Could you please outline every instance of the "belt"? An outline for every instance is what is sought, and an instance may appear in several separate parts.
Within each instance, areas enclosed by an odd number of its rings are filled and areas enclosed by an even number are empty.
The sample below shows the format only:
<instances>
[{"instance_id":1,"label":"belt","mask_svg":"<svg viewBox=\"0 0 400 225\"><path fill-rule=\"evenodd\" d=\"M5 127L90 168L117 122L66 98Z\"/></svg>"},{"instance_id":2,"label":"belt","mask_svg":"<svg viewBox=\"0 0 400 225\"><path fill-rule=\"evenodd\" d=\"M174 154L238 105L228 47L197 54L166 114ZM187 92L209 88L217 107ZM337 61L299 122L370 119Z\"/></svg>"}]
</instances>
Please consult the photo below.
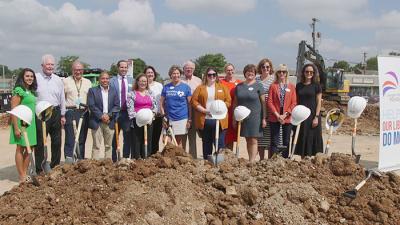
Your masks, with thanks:
<instances>
[{"instance_id":1,"label":"belt","mask_svg":"<svg viewBox=\"0 0 400 225\"><path fill-rule=\"evenodd\" d=\"M53 106L53 110L60 110L60 106L59 105L57 106Z\"/></svg>"}]
</instances>

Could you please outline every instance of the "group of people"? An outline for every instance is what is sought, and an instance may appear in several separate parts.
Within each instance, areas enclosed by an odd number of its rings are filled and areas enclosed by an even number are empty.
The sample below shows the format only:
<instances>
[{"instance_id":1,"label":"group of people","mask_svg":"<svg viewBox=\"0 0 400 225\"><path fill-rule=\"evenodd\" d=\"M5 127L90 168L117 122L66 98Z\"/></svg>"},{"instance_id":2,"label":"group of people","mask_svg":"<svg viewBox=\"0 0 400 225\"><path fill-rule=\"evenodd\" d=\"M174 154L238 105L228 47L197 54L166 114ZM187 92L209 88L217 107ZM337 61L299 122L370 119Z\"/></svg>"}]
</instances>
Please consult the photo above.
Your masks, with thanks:
<instances>
[{"instance_id":1,"label":"group of people","mask_svg":"<svg viewBox=\"0 0 400 225\"><path fill-rule=\"evenodd\" d=\"M147 66L141 74L137 75L134 81L127 79L128 61L122 60L117 62L118 74L112 77L106 70L99 75L99 86L92 86L90 81L83 77L83 64L76 60L72 65L72 76L62 79L54 74L55 60L53 56L47 54L42 57L42 72L36 73L30 68L23 69L16 81L11 102L12 109L20 104L28 106L34 114L37 101L48 101L52 106L51 118L45 122L46 133L51 139L51 169L61 163L61 130L64 126L65 134L64 156L66 163L71 163L74 155L75 135L79 135L79 149L81 158L85 157L85 145L88 129L91 129L93 141L92 158L97 159L104 157L117 161L118 135L122 129L122 158L140 159L159 151L159 144L162 131L171 128L177 144L187 150L186 143L188 138L188 151L194 158L198 158L196 146L197 134L202 140L203 159L212 154L215 145L217 149L226 148L233 149L233 144L237 138L237 125L233 113L236 106L244 106L251 110L250 115L242 121L241 136L246 138L248 155L251 162L255 161L258 153L261 160L265 158L265 150L269 157L278 152L287 157L287 150L281 151L281 146L288 146L292 128L290 122L292 109L299 103L311 109L311 115L302 125L295 153L302 156L310 156L322 151L322 137L320 113L322 93L317 68L312 64L305 65L302 71L301 81L295 86L288 82L288 67L283 64L279 65L275 73L270 59L262 59L257 65L249 64L243 68L244 82L234 78L235 68L232 63L224 66L225 76L220 78L216 68L208 67L201 78L194 76L195 64L190 61L185 62L182 69L177 65L171 66L168 72L170 82L164 85L156 81L157 72L153 66ZM25 182L27 178L26 173L29 161L25 142L21 135L21 121L12 115L10 143L17 145L15 159L20 181ZM42 172L41 164L44 157L44 144L41 121L36 117L27 128L29 142L35 153L36 173ZM215 119L211 112L211 104L217 100L222 101L228 110L227 115L222 118ZM138 111L145 109L153 111L153 121L145 128L138 125ZM80 132L76 134L74 121L82 121ZM219 142L215 143L216 125L219 125ZM104 141L104 154L99 148ZM147 144L143 142L147 134Z\"/></svg>"}]
</instances>

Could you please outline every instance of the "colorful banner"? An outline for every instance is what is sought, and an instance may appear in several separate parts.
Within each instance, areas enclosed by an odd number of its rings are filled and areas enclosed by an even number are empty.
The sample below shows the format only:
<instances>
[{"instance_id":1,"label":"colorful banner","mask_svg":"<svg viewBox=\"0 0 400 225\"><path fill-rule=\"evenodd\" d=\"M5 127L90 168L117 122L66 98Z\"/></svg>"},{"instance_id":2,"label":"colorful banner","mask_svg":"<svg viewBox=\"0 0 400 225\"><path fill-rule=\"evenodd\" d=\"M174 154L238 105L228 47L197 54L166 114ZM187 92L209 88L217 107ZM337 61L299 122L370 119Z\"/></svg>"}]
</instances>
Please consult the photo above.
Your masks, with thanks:
<instances>
[{"instance_id":1,"label":"colorful banner","mask_svg":"<svg viewBox=\"0 0 400 225\"><path fill-rule=\"evenodd\" d=\"M380 91L379 89L380 97L380 133L379 156L379 170L388 171L396 170L400 169L400 57L378 57L379 83Z\"/></svg>"}]
</instances>

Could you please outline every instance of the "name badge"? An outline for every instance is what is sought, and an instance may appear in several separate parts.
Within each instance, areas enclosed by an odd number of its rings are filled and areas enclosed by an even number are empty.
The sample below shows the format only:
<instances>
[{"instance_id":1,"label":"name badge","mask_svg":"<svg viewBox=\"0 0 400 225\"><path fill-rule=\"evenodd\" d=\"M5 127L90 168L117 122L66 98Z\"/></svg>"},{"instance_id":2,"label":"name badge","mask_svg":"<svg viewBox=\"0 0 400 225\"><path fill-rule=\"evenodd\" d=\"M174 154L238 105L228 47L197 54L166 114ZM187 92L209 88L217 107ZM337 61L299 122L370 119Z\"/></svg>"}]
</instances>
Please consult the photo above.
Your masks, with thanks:
<instances>
[{"instance_id":1,"label":"name badge","mask_svg":"<svg viewBox=\"0 0 400 225\"><path fill-rule=\"evenodd\" d=\"M255 89L253 87L249 87L248 90L251 91Z\"/></svg>"},{"instance_id":2,"label":"name badge","mask_svg":"<svg viewBox=\"0 0 400 225\"><path fill-rule=\"evenodd\" d=\"M82 101L81 102L81 98L77 98L75 101L76 106L79 106Z\"/></svg>"},{"instance_id":3,"label":"name badge","mask_svg":"<svg viewBox=\"0 0 400 225\"><path fill-rule=\"evenodd\" d=\"M286 88L285 90L286 92L290 92L290 89Z\"/></svg>"},{"instance_id":4,"label":"name badge","mask_svg":"<svg viewBox=\"0 0 400 225\"><path fill-rule=\"evenodd\" d=\"M174 89L173 85L172 87L171 85L170 89Z\"/></svg>"},{"instance_id":5,"label":"name badge","mask_svg":"<svg viewBox=\"0 0 400 225\"><path fill-rule=\"evenodd\" d=\"M218 90L218 92L224 92L222 90Z\"/></svg>"}]
</instances>

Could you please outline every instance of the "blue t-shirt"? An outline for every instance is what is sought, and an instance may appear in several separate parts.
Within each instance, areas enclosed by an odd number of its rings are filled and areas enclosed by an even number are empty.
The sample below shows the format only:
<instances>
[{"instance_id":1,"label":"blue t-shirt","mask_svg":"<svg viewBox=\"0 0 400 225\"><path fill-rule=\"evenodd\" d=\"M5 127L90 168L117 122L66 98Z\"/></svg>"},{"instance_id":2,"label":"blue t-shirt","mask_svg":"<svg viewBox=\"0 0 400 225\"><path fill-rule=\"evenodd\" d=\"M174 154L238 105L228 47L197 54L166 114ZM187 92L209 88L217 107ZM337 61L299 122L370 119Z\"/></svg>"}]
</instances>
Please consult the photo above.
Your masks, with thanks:
<instances>
[{"instance_id":1,"label":"blue t-shirt","mask_svg":"<svg viewBox=\"0 0 400 225\"><path fill-rule=\"evenodd\" d=\"M190 86L186 84L181 82L179 84L175 86L171 83L169 83L163 87L163 89L161 95L165 98L166 108L166 115L167 113L169 119L173 121L176 121L189 118L188 117L188 106L189 102L187 101L187 97L191 96L191 91Z\"/></svg>"}]
</instances>

